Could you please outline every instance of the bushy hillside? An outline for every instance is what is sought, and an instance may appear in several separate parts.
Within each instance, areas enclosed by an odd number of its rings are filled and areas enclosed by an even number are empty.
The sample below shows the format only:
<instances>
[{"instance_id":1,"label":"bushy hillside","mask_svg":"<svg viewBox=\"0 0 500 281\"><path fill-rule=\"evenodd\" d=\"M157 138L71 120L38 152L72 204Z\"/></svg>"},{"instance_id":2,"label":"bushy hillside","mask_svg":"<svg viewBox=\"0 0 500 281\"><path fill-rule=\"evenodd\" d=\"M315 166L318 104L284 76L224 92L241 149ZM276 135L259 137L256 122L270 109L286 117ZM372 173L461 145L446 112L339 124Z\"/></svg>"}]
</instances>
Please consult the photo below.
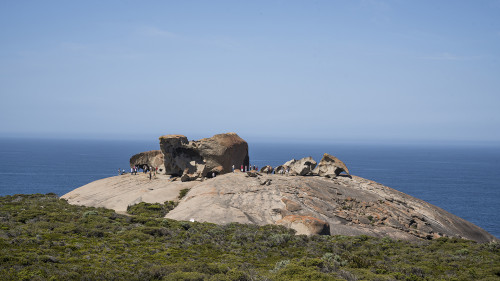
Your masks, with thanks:
<instances>
[{"instance_id":1,"label":"bushy hillside","mask_svg":"<svg viewBox=\"0 0 500 281\"><path fill-rule=\"evenodd\" d=\"M230 224L222 226L206 223L176 221L154 217L154 211L164 212L171 208L167 205L149 206L143 205L132 208L138 215L119 215L109 209L82 207L71 205L52 194L42 195L37 194L0 197L0 275L2 280L336 280L500 280L500 245L495 242L480 244L463 240L442 238L432 241L411 242L367 237L323 236L295 236L293 231L282 227Z\"/></svg>"}]
</instances>

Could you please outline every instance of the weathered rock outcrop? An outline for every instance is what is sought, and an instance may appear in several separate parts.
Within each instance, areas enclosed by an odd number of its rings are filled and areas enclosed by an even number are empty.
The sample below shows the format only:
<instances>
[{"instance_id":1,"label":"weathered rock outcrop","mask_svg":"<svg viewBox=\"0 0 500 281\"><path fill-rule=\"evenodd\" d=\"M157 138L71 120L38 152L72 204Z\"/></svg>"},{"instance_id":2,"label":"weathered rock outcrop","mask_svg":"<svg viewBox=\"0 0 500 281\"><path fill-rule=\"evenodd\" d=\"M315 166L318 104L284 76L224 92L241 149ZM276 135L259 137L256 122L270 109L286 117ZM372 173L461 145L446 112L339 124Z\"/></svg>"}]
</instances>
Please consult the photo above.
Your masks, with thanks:
<instances>
[{"instance_id":1,"label":"weathered rock outcrop","mask_svg":"<svg viewBox=\"0 0 500 281\"><path fill-rule=\"evenodd\" d=\"M196 141L190 141L183 135L168 135L160 137L161 151L150 151L137 154L130 159L131 166L138 165L159 166L164 163L165 173L151 178L146 174L118 176L97 181L74 190L62 196L72 204L110 208L122 212L130 205L142 202L162 202L175 199L180 189L191 189L188 193L166 217L178 220L192 220L222 224L234 222L258 224L279 224L296 230L298 234L364 235L377 236L386 236L396 239L432 239L444 236L451 236L485 242L498 239L473 224L428 203L372 181L349 175L349 171L344 163L335 157L325 153L318 166L311 157L289 161L275 169L277 174L266 174L273 169L269 166L262 168L262 173L255 171L231 173L233 165L237 168L249 165L248 144L235 133L227 133ZM279 175L282 170L289 170L291 177ZM194 181L203 177L213 178L203 181ZM311 177L301 177L304 175L320 175ZM338 176L343 172L349 176ZM172 178L168 175L181 176Z\"/></svg>"},{"instance_id":2,"label":"weathered rock outcrop","mask_svg":"<svg viewBox=\"0 0 500 281\"><path fill-rule=\"evenodd\" d=\"M285 169L289 168L289 175L296 176L301 176L310 175L315 167L316 167L317 163L312 157L306 157L299 160L293 159L280 166Z\"/></svg>"},{"instance_id":3,"label":"weathered rock outcrop","mask_svg":"<svg viewBox=\"0 0 500 281\"><path fill-rule=\"evenodd\" d=\"M163 155L161 151L162 150L153 150L151 151L143 152L133 155L130 159L130 167L139 166L137 167L143 168L144 166L151 167L158 167L160 172L161 171L165 168L163 168L164 162Z\"/></svg>"},{"instance_id":4,"label":"weathered rock outcrop","mask_svg":"<svg viewBox=\"0 0 500 281\"><path fill-rule=\"evenodd\" d=\"M323 177L336 178L340 173L344 172L348 175L349 175L349 171L345 164L340 160L334 156L326 153L323 156L323 157L318 165L313 171L312 173Z\"/></svg>"},{"instance_id":5,"label":"weathered rock outcrop","mask_svg":"<svg viewBox=\"0 0 500 281\"><path fill-rule=\"evenodd\" d=\"M227 133L225 134L219 134L212 137L203 139L196 141L189 141L184 135L167 135L160 137L160 147L164 157L165 173L169 175L182 176L186 180L191 180L203 177L227 173L232 171L232 166L239 167L242 165L248 166L249 162L248 151L248 144L235 133Z\"/></svg>"},{"instance_id":6,"label":"weathered rock outcrop","mask_svg":"<svg viewBox=\"0 0 500 281\"><path fill-rule=\"evenodd\" d=\"M289 177L272 174L268 175L252 172L250 177L247 173L236 172L222 175L202 182L196 181L184 182L174 181L165 175L159 175L151 180L145 174L116 176L94 182L74 190L63 196L71 204L110 208L123 212L127 206L141 202L163 202L167 200L175 200L181 189L190 188L189 192L166 217L178 220L192 220L222 224L233 222L257 224L280 224L294 229L300 234L362 235L387 236L396 239L414 240L419 239L433 239L443 236L460 237L481 242L497 240L495 237L473 224L428 203L372 181L354 176L350 178L340 176L334 179L322 177Z\"/></svg>"},{"instance_id":7,"label":"weathered rock outcrop","mask_svg":"<svg viewBox=\"0 0 500 281\"><path fill-rule=\"evenodd\" d=\"M261 173L265 173L268 174L272 173L274 169L273 168L272 166L267 165L263 167L260 170Z\"/></svg>"}]
</instances>

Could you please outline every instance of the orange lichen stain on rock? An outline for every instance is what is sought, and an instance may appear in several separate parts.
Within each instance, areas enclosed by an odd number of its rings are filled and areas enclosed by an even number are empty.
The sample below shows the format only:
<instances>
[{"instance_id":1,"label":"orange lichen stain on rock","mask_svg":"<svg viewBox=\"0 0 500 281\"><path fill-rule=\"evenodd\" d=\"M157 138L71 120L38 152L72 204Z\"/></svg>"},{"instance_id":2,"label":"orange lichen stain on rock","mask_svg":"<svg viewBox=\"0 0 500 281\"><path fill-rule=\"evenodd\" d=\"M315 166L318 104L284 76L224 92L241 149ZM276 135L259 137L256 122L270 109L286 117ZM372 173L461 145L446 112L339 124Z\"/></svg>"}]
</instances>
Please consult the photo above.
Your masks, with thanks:
<instances>
[{"instance_id":1,"label":"orange lichen stain on rock","mask_svg":"<svg viewBox=\"0 0 500 281\"><path fill-rule=\"evenodd\" d=\"M286 205L285 209L291 212L297 211L301 209L302 209L301 205L298 203L294 201L290 200L286 198L282 198L281 201Z\"/></svg>"}]
</instances>

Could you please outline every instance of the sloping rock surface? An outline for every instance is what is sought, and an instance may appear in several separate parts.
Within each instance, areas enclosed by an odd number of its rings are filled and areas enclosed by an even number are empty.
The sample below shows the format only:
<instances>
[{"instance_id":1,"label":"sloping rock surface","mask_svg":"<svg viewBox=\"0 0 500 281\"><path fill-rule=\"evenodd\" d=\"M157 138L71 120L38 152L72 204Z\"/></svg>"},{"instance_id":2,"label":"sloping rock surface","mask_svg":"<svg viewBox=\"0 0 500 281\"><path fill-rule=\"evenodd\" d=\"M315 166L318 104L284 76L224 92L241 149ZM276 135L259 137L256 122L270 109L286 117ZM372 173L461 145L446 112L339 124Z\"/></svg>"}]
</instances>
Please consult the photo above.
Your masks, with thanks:
<instances>
[{"instance_id":1,"label":"sloping rock surface","mask_svg":"<svg viewBox=\"0 0 500 281\"><path fill-rule=\"evenodd\" d=\"M209 180L194 186L176 208L167 214L168 218L183 220L191 219L221 224L232 222L251 223L262 225L289 222L289 227L298 219L290 216L298 216L314 218L329 225L329 233L333 235L354 235L387 236L397 239L431 239L443 236L455 236L482 242L491 241L494 237L475 225L428 203L372 181L357 177L350 178L341 176L333 180L320 177L291 177L276 175L261 175L257 177L246 177L241 173L232 173ZM311 234L324 232L317 224L303 232L304 227L300 226L301 232ZM269 179L273 182L269 185L260 184Z\"/></svg>"},{"instance_id":2,"label":"sloping rock surface","mask_svg":"<svg viewBox=\"0 0 500 281\"><path fill-rule=\"evenodd\" d=\"M98 181L79 188L63 196L72 204L105 207L123 211L127 206L141 201L150 202L163 202L175 197L180 189L191 188L188 193L166 217L178 220L192 220L222 224L233 222L259 224L280 224L294 229L300 234L314 234L386 236L396 239L414 240L419 239L432 239L444 236L455 236L482 242L493 241L495 237L473 224L428 203L372 181L355 176L351 178L341 175L334 179L316 176L300 177L256 173L250 177L246 173L234 172L203 181L182 182L178 181L172 182L166 176L151 180L131 175L118 176Z\"/></svg>"},{"instance_id":3,"label":"sloping rock surface","mask_svg":"<svg viewBox=\"0 0 500 281\"><path fill-rule=\"evenodd\" d=\"M169 176L157 174L150 180L148 174L139 173L135 175L128 174L101 179L82 186L60 197L66 199L70 204L79 205L110 208L120 213L125 213L129 205L137 204L141 202L152 203L162 203L169 201L177 200L181 189L190 188L194 186L195 182L184 183L179 181L172 182Z\"/></svg>"}]
</instances>

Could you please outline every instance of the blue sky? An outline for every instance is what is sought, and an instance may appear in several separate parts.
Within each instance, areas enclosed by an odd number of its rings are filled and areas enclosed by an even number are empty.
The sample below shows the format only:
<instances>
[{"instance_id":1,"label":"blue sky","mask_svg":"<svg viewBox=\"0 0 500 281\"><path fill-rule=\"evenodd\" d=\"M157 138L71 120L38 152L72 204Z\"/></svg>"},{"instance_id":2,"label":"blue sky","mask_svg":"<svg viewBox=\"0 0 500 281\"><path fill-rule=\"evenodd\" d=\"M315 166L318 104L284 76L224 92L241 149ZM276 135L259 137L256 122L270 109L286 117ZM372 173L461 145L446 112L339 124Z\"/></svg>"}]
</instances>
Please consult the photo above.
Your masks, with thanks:
<instances>
[{"instance_id":1,"label":"blue sky","mask_svg":"<svg viewBox=\"0 0 500 281\"><path fill-rule=\"evenodd\" d=\"M250 140L358 141L363 142L500 142L500 1L370 1L0 1L0 137L113 138L147 139L173 133L195 138L233 131Z\"/></svg>"}]
</instances>

